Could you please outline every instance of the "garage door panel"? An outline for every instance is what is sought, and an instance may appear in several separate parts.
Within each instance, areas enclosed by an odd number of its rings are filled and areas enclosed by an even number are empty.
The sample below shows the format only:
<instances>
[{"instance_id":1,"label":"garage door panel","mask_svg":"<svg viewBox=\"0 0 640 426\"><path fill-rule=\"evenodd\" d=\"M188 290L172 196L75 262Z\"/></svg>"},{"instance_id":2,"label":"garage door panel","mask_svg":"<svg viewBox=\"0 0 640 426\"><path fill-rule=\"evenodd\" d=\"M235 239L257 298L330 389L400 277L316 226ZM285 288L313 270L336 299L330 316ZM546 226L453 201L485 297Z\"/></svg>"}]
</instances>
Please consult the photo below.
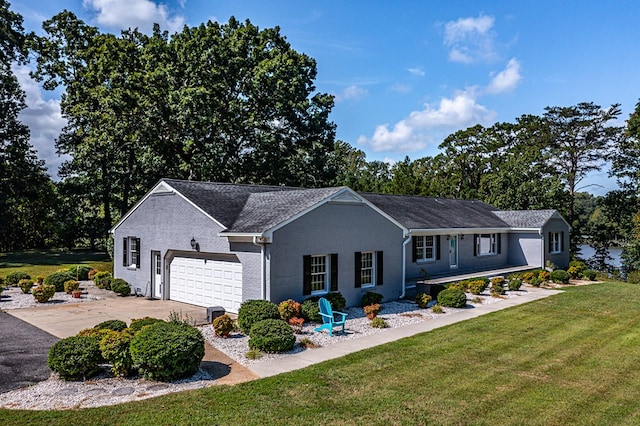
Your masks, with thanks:
<instances>
[{"instance_id":1,"label":"garage door panel","mask_svg":"<svg viewBox=\"0 0 640 426\"><path fill-rule=\"evenodd\" d=\"M237 312L242 302L242 267L240 263L216 261L192 258L175 257L172 262L170 268L171 273L169 295L169 299L206 307L217 305L223 306L228 312Z\"/></svg>"}]
</instances>

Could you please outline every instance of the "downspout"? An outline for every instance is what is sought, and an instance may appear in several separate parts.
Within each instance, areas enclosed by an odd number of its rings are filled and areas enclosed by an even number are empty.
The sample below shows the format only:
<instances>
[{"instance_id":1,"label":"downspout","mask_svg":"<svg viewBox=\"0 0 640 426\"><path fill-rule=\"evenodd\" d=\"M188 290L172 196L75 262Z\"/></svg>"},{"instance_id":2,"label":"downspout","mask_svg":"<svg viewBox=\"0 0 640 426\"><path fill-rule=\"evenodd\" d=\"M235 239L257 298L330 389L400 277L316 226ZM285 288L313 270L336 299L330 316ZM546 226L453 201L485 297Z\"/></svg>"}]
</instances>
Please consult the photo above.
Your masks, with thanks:
<instances>
[{"instance_id":1,"label":"downspout","mask_svg":"<svg viewBox=\"0 0 640 426\"><path fill-rule=\"evenodd\" d=\"M403 242L402 247L402 291L400 296L400 300L401 299L405 297L406 287L406 247L410 240L411 242L411 235L409 231L406 238Z\"/></svg>"},{"instance_id":2,"label":"downspout","mask_svg":"<svg viewBox=\"0 0 640 426\"><path fill-rule=\"evenodd\" d=\"M261 252L261 299L265 301L266 295L266 264L265 245L264 243L258 242L258 238L262 238L264 237L253 236L253 245L260 246Z\"/></svg>"}]
</instances>

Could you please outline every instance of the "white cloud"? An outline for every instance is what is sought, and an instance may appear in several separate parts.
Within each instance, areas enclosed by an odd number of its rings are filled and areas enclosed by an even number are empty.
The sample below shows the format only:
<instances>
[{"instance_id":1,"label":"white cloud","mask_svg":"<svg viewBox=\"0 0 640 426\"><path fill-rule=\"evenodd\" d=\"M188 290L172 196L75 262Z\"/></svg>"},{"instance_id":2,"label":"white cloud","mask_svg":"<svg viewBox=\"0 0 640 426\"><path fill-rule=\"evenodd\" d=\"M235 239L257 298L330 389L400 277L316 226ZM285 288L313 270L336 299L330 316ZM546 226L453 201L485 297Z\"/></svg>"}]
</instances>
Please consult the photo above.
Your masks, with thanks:
<instances>
[{"instance_id":1,"label":"white cloud","mask_svg":"<svg viewBox=\"0 0 640 426\"><path fill-rule=\"evenodd\" d=\"M172 14L165 4L157 4L153 1L149 0L83 0L83 6L91 11L96 13L95 19L98 24L111 28L124 29L133 28L137 28L144 33L151 33L154 23L159 23L162 29L171 32L179 31L185 23L185 17L179 14Z\"/></svg>"},{"instance_id":2,"label":"white cloud","mask_svg":"<svg viewBox=\"0 0 640 426\"><path fill-rule=\"evenodd\" d=\"M378 125L369 139L362 134L358 139L359 144L369 146L373 151L378 152L396 151L407 152L422 150L434 141L433 132L443 129L450 130L455 130L468 127L479 123L486 124L491 123L497 115L495 111L490 110L476 101L477 91L472 88L465 91L457 93L454 97L441 99L438 105L425 104L424 110L411 112L408 117L398 122L390 129L388 124Z\"/></svg>"},{"instance_id":3,"label":"white cloud","mask_svg":"<svg viewBox=\"0 0 640 426\"><path fill-rule=\"evenodd\" d=\"M70 158L67 156L60 156L56 153L55 142L59 135L61 130L66 124L66 120L62 117L60 105L60 101L52 99L45 100L38 84L29 75L29 69L23 66L13 68L14 72L26 94L27 107L19 114L19 119L30 128L30 141L38 153L38 157L44 161L50 175L55 177L62 162Z\"/></svg>"},{"instance_id":4,"label":"white cloud","mask_svg":"<svg viewBox=\"0 0 640 426\"><path fill-rule=\"evenodd\" d=\"M471 63L483 60L493 60L496 56L494 45L495 34L491 30L496 19L491 16L481 15L477 18L460 18L456 21L447 22L444 26L445 31L444 36L444 44L450 48L449 55L449 60L454 62Z\"/></svg>"},{"instance_id":5,"label":"white cloud","mask_svg":"<svg viewBox=\"0 0 640 426\"><path fill-rule=\"evenodd\" d=\"M411 91L411 86L407 85L399 84L393 84L391 88L392 91L400 93L407 93Z\"/></svg>"},{"instance_id":6,"label":"white cloud","mask_svg":"<svg viewBox=\"0 0 640 426\"><path fill-rule=\"evenodd\" d=\"M411 74L415 76L421 76L419 77L425 76L425 72L423 68L421 67L415 67L413 68L407 68L406 70Z\"/></svg>"},{"instance_id":7,"label":"white cloud","mask_svg":"<svg viewBox=\"0 0 640 426\"><path fill-rule=\"evenodd\" d=\"M512 58L508 63L505 69L494 76L486 89L487 92L495 94L499 93L510 92L518 85L522 78L520 73L521 65L519 61L514 58Z\"/></svg>"},{"instance_id":8,"label":"white cloud","mask_svg":"<svg viewBox=\"0 0 640 426\"><path fill-rule=\"evenodd\" d=\"M344 89L341 93L335 95L336 102L344 101L349 100L357 100L367 96L369 92L368 90L359 86L355 85L350 85Z\"/></svg>"}]
</instances>

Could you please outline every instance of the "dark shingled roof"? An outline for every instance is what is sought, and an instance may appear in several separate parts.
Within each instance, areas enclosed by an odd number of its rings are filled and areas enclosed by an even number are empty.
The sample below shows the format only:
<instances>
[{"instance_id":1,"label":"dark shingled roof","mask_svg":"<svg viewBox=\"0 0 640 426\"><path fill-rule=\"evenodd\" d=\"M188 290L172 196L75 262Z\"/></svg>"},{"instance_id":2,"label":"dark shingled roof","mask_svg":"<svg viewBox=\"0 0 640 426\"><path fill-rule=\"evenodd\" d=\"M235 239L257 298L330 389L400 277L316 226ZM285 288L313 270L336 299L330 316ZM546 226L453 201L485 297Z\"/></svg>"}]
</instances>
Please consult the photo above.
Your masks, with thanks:
<instances>
[{"instance_id":1,"label":"dark shingled roof","mask_svg":"<svg viewBox=\"0 0 640 426\"><path fill-rule=\"evenodd\" d=\"M361 193L361 195L377 207L392 217L405 227L411 229L444 229L467 228L509 228L510 226L494 214L496 208L481 201L414 196Z\"/></svg>"},{"instance_id":2,"label":"dark shingled roof","mask_svg":"<svg viewBox=\"0 0 640 426\"><path fill-rule=\"evenodd\" d=\"M496 211L493 213L513 228L540 228L557 212L554 210L520 210L516 211Z\"/></svg>"}]
</instances>

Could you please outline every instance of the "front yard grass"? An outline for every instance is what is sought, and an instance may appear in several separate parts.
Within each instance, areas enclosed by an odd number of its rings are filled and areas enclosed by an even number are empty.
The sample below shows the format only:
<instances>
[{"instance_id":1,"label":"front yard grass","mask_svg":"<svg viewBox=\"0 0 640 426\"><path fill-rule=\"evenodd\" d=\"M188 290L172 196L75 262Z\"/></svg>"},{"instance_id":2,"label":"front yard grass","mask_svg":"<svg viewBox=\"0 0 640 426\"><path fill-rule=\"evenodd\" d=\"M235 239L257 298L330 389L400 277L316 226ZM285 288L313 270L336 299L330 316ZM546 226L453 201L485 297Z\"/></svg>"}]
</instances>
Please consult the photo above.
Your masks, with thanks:
<instances>
[{"instance_id":1,"label":"front yard grass","mask_svg":"<svg viewBox=\"0 0 640 426\"><path fill-rule=\"evenodd\" d=\"M0 276L4 277L9 273L19 271L25 272L30 275L33 279L40 275L45 276L60 269L66 269L73 265L80 264L87 264L96 269L113 272L113 263L107 253L84 250L27 250L29 251L0 253Z\"/></svg>"},{"instance_id":2,"label":"front yard grass","mask_svg":"<svg viewBox=\"0 0 640 426\"><path fill-rule=\"evenodd\" d=\"M221 424L314 424L361 425L415 424L498 425L640 424L640 286L614 283L567 288L565 293L449 326L286 374L233 386L214 387L115 406L73 411L0 411L1 424Z\"/></svg>"}]
</instances>

